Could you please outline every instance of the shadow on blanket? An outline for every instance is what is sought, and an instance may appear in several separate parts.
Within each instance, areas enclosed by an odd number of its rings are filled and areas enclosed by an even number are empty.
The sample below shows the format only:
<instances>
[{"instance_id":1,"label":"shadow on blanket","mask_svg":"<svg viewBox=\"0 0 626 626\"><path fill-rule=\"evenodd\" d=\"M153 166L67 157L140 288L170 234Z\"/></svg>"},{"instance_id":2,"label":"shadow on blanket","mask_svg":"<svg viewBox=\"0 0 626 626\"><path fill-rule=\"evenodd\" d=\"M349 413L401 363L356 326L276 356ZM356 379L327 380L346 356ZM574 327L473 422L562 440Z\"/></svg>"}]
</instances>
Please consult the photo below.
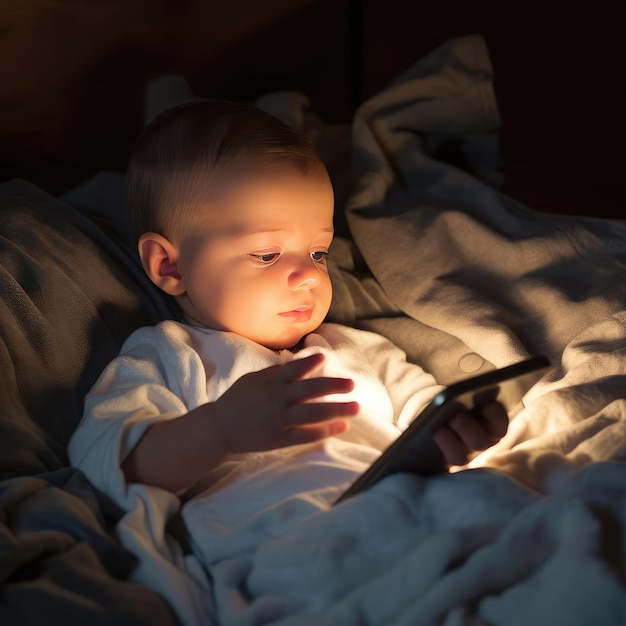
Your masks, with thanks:
<instances>
[{"instance_id":1,"label":"shadow on blanket","mask_svg":"<svg viewBox=\"0 0 626 626\"><path fill-rule=\"evenodd\" d=\"M152 324L173 314L172 306L149 283L124 242L124 220L121 216L82 212L22 181L13 181L0 187L0 370L0 514L0 578L2 585L0 624L43 623L60 623L173 624L177 621L161 597L144 586L129 581L136 559L108 532L117 513L95 493L79 471L67 468L66 443L81 416L83 397L107 362L117 354L125 337L138 326ZM110 201L108 208L124 205Z\"/></svg>"}]
</instances>

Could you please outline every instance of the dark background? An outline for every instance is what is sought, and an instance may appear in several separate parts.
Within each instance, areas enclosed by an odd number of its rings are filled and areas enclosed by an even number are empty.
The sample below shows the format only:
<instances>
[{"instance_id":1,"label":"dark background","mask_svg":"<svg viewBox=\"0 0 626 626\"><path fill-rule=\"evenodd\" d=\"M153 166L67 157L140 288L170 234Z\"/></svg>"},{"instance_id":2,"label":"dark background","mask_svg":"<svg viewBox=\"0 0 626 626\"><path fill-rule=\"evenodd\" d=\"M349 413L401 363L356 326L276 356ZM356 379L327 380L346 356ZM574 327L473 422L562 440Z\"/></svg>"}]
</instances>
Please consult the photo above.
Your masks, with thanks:
<instances>
[{"instance_id":1,"label":"dark background","mask_svg":"<svg viewBox=\"0 0 626 626\"><path fill-rule=\"evenodd\" d=\"M495 88L502 119L500 143L505 165L504 191L541 211L625 217L625 116L626 3L622 0L474 0L438 0L415 2L400 0L229 0L0 0L0 181L22 177L53 194L61 194L103 168L124 171L131 144L141 130L145 89L149 80L166 73L183 73L198 95L250 100L271 90L297 90L308 94L316 111L329 122L349 122L357 104L383 87L397 74L439 44L454 36L479 32L485 36L495 69Z\"/></svg>"}]
</instances>

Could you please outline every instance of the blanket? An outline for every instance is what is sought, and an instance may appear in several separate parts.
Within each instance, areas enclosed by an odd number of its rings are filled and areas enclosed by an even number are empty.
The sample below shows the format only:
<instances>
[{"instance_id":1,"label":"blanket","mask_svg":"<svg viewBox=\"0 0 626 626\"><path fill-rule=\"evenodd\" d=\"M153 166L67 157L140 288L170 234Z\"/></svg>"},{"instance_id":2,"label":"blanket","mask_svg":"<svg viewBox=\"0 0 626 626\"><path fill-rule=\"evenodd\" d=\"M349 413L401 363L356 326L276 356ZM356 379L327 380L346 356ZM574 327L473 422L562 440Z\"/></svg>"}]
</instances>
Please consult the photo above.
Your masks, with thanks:
<instances>
[{"instance_id":1,"label":"blanket","mask_svg":"<svg viewBox=\"0 0 626 626\"><path fill-rule=\"evenodd\" d=\"M353 127L352 190L345 210L353 240L339 240L333 254L336 301L330 314L337 320L384 333L443 383L542 352L554 363L551 372L528 393L505 438L460 471L428 480L406 475L390 476L365 494L334 508L320 504L300 517L282 502L224 528L207 517L205 565L212 575L216 620L221 624L501 624L623 624L626 620L625 566L626 486L626 286L623 279L626 256L626 222L539 214L500 194L493 138L499 122L491 85L491 65L481 37L467 37L449 43L422 61L358 110ZM259 485L270 485L267 467L259 470ZM242 547L226 555L218 547L226 544ZM304 489L297 498L312 503ZM258 531L273 527L273 537Z\"/></svg>"},{"instance_id":2,"label":"blanket","mask_svg":"<svg viewBox=\"0 0 626 626\"><path fill-rule=\"evenodd\" d=\"M125 337L138 326L152 324L173 315L174 309L144 276L124 231L123 206L101 191L109 185L101 176L98 197L107 200L104 212L80 210L18 179L0 187L0 421L0 623L14 626L38 623L86 624L91 623L173 625L178 619L162 598L144 585L129 581L137 561L110 531L120 512L98 494L78 470L69 468L65 446L82 414L82 399L108 361L117 354ZM95 187L89 184L80 195L85 199Z\"/></svg>"}]
</instances>

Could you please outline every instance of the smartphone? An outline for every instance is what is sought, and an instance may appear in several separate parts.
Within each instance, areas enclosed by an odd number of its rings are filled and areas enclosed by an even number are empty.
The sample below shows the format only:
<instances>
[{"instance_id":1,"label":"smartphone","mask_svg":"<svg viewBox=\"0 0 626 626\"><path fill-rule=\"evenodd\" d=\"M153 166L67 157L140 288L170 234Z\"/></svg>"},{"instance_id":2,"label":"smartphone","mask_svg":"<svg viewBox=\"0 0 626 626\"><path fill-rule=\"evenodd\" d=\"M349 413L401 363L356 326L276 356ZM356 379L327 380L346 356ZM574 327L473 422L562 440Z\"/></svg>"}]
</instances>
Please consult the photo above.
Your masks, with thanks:
<instances>
[{"instance_id":1,"label":"smartphone","mask_svg":"<svg viewBox=\"0 0 626 626\"><path fill-rule=\"evenodd\" d=\"M510 417L521 405L522 397L551 366L546 356L536 356L509 366L456 382L439 392L407 428L357 480L337 499L336 504L371 487L376 482L390 474L398 472L411 472L425 477L447 472L447 466L443 455L431 435L445 425L455 415L460 412L478 413L483 406L495 400L501 401Z\"/></svg>"}]
</instances>

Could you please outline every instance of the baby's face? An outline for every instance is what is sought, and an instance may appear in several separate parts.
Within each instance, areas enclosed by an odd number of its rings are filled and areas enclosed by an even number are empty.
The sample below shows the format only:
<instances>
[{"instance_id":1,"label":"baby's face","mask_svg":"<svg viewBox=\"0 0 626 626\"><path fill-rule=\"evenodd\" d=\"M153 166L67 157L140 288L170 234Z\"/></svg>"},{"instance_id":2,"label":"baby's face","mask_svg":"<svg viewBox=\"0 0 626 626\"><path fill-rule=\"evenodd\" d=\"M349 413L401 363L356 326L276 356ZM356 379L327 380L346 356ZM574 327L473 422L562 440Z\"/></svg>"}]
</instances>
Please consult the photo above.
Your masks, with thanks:
<instances>
[{"instance_id":1,"label":"baby's face","mask_svg":"<svg viewBox=\"0 0 626 626\"><path fill-rule=\"evenodd\" d=\"M233 332L273 349L289 348L321 324L329 310L332 292L326 258L333 236L333 190L327 175L317 172L305 175L294 169L290 168L262 177L248 179L227 191L201 215L200 220L181 242L178 270L182 277L186 292L179 300L188 321L220 330Z\"/></svg>"}]
</instances>

